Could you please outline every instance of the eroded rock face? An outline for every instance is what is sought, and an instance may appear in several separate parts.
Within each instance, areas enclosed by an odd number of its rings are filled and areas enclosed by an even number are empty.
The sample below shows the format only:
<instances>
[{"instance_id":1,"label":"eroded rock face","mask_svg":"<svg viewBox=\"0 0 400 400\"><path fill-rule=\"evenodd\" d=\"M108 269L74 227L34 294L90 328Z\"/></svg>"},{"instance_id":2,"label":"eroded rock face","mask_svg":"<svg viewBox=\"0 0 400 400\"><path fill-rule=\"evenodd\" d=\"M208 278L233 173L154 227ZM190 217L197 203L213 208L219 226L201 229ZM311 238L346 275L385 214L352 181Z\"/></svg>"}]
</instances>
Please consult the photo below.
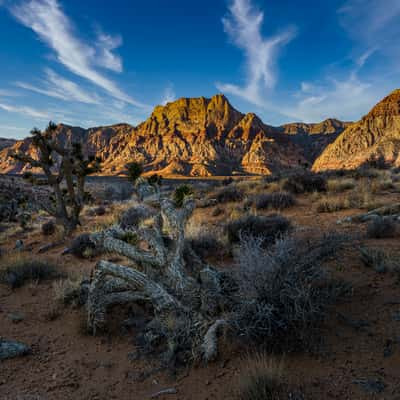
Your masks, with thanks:
<instances>
[{"instance_id":1,"label":"eroded rock face","mask_svg":"<svg viewBox=\"0 0 400 400\"><path fill-rule=\"evenodd\" d=\"M316 161L313 167L315 171L331 170L336 169L354 169L365 163L369 159L383 157L386 162L396 166L400 166L400 89L394 91L379 103L365 116L359 121L351 125L331 144L327 147Z\"/></svg>"},{"instance_id":2,"label":"eroded rock face","mask_svg":"<svg viewBox=\"0 0 400 400\"><path fill-rule=\"evenodd\" d=\"M104 174L117 174L123 171L127 163L135 161L141 163L146 171L156 172L166 176L180 175L193 176L201 176L243 174L269 174L285 168L295 167L300 163L312 163L328 140L332 141L343 127L343 123L333 120L319 124L292 124L277 128L264 124L254 113L243 114L233 108L224 95L216 95L210 99L204 98L183 98L163 106L157 106L147 120L136 127L125 124L86 129L60 125L54 139L62 145L77 141L81 142L85 153L102 157ZM11 151L22 151L37 156L29 138L0 151L0 172L13 173L22 173L28 168L10 157Z\"/></svg>"},{"instance_id":3,"label":"eroded rock face","mask_svg":"<svg viewBox=\"0 0 400 400\"><path fill-rule=\"evenodd\" d=\"M0 138L0 150L4 149L5 148L10 147L14 145L16 141L12 139Z\"/></svg>"}]
</instances>

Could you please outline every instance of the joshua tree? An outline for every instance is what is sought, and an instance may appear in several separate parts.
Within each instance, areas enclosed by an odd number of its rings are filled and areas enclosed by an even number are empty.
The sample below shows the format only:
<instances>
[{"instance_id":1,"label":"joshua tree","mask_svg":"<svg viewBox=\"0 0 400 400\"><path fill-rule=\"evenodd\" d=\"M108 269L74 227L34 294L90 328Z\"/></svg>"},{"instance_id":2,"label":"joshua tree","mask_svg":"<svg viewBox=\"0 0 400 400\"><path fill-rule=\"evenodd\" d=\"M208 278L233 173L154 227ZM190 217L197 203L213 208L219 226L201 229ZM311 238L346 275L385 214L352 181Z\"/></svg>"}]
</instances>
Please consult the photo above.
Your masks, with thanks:
<instances>
[{"instance_id":1,"label":"joshua tree","mask_svg":"<svg viewBox=\"0 0 400 400\"><path fill-rule=\"evenodd\" d=\"M32 143L37 151L38 157L35 159L26 154L20 152L12 155L12 157L25 164L29 164L32 168L40 168L43 172L45 176L44 180L35 178L32 174L27 173L24 177L29 178L32 184L45 184L50 186L53 192L47 200L40 199L40 205L47 212L56 219L57 223L63 226L65 233L68 235L74 231L80 222L79 217L84 205L85 199L87 195L85 192L85 180L87 176L100 170L100 160L92 156L86 159L83 155L82 148L80 143L73 143L69 146L63 147L58 144L54 138L57 127L54 123L50 122L47 127L43 132L35 128L31 131L32 137Z\"/></svg>"},{"instance_id":2,"label":"joshua tree","mask_svg":"<svg viewBox=\"0 0 400 400\"><path fill-rule=\"evenodd\" d=\"M90 286L87 307L89 328L95 333L107 326L107 312L112 306L133 303L150 305L151 313L150 319L141 336L144 347L162 351L167 361L174 362L185 353L188 357L199 356L206 360L212 359L217 353L217 333L226 323L222 315L230 306L228 277L202 261L185 242L185 226L195 207L195 203L189 191L180 202L166 198L162 198L157 190L158 199L154 201L154 192L151 197L152 207L145 205L140 206L144 211L142 220L135 218L135 222L131 224L122 218L120 223L104 231L95 233L90 236L90 246L100 252L115 253L126 257L134 262L134 267L121 265L102 260L97 263ZM148 181L143 180L141 186L149 185Z\"/></svg>"}]
</instances>

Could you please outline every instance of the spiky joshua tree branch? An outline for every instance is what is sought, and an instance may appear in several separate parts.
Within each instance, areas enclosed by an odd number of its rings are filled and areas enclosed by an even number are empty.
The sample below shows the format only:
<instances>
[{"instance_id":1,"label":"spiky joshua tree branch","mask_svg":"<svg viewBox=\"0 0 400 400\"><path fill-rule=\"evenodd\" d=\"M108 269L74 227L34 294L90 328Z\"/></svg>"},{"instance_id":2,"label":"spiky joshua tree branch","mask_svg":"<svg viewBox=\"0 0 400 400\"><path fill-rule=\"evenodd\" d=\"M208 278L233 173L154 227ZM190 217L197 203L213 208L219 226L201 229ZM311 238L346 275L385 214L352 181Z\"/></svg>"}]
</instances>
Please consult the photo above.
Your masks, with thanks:
<instances>
[{"instance_id":1,"label":"spiky joshua tree branch","mask_svg":"<svg viewBox=\"0 0 400 400\"><path fill-rule=\"evenodd\" d=\"M153 348L157 344L157 351L162 352L167 362L173 362L184 354L189 358L198 357L208 361L216 357L219 331L226 325L222 313L229 309L229 300L224 283L226 276L201 260L185 242L185 227L196 206L194 200L189 193L181 199L162 198L160 191L156 190L157 199L152 195L152 207L145 205L146 199L141 206L152 212L132 225L119 223L103 231L91 235L91 245L101 252L114 253L125 257L134 262L134 266L125 266L102 260L96 265L90 286L87 305L88 315L88 324L94 334L106 328L108 312L112 306L135 303L141 305L150 304L152 310L149 322L140 334L147 347ZM139 186L148 185L148 181L141 178Z\"/></svg>"},{"instance_id":2,"label":"spiky joshua tree branch","mask_svg":"<svg viewBox=\"0 0 400 400\"><path fill-rule=\"evenodd\" d=\"M40 206L47 212L56 219L59 224L63 226L65 233L68 235L72 233L80 222L79 217L84 205L87 195L85 192L85 180L88 175L100 171L100 160L94 157L84 158L81 143L72 143L71 145L63 147L58 144L55 139L55 135L57 127L54 123L50 122L45 130L41 131L35 128L31 131L32 139L32 143L37 152L37 159L33 158L26 154L19 152L12 155L13 158L34 168L38 168L42 170L45 176L45 180L40 180L40 184L46 184L51 187L52 193L47 200L40 199ZM39 184L39 179L35 178L33 174L28 173L24 176L29 179L32 184Z\"/></svg>"}]
</instances>

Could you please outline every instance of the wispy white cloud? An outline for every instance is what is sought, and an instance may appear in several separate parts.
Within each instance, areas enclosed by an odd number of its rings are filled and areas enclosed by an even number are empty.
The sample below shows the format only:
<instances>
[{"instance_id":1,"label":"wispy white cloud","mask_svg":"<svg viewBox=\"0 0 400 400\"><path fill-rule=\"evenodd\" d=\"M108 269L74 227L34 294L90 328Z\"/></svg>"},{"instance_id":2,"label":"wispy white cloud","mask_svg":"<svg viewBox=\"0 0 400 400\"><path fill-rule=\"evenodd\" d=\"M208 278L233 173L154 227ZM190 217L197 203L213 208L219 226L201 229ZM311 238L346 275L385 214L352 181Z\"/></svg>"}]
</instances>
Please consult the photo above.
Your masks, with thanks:
<instances>
[{"instance_id":1,"label":"wispy white cloud","mask_svg":"<svg viewBox=\"0 0 400 400\"><path fill-rule=\"evenodd\" d=\"M174 90L174 88L172 84L170 84L165 88L161 102L162 105L166 105L167 103L172 102L176 99L176 94Z\"/></svg>"},{"instance_id":2,"label":"wispy white cloud","mask_svg":"<svg viewBox=\"0 0 400 400\"><path fill-rule=\"evenodd\" d=\"M381 90L377 91L375 87L371 83L360 80L354 72L349 77L342 79L338 79L328 78L321 83L302 82L301 89L292 99L286 99L286 104L281 104L280 112L293 119L308 122L314 122L323 120L329 118L336 118L344 120L350 120L357 119L368 111L370 107L377 102L382 94ZM386 89L382 88L383 92Z\"/></svg>"},{"instance_id":3,"label":"wispy white cloud","mask_svg":"<svg viewBox=\"0 0 400 400\"><path fill-rule=\"evenodd\" d=\"M19 94L14 91L6 89L0 89L0 97L17 97L18 95Z\"/></svg>"},{"instance_id":4,"label":"wispy white cloud","mask_svg":"<svg viewBox=\"0 0 400 400\"><path fill-rule=\"evenodd\" d=\"M382 55L388 57L388 61L395 62L398 66L400 62L400 49L398 45L398 39L400 35L400 1L396 0L346 0L338 12L339 19L342 27L349 35L354 42L355 47L354 51L358 58L362 60L364 54L371 52L378 52Z\"/></svg>"},{"instance_id":5,"label":"wispy white cloud","mask_svg":"<svg viewBox=\"0 0 400 400\"><path fill-rule=\"evenodd\" d=\"M99 57L97 57L97 65L98 65L116 72L122 72L123 68L122 65L122 61L121 57L113 53L113 51L122 45L122 37L118 35L114 36L100 32L98 35L98 49Z\"/></svg>"},{"instance_id":6,"label":"wispy white cloud","mask_svg":"<svg viewBox=\"0 0 400 400\"><path fill-rule=\"evenodd\" d=\"M1 109L8 112L17 113L27 116L29 116L36 119L49 120L51 119L50 115L47 112L39 110L26 106L19 106L11 105L3 103L0 103L0 109Z\"/></svg>"},{"instance_id":7,"label":"wispy white cloud","mask_svg":"<svg viewBox=\"0 0 400 400\"><path fill-rule=\"evenodd\" d=\"M229 8L229 14L223 20L223 24L225 31L236 46L244 51L246 63L246 72L245 85L241 86L234 84L225 84L221 83L217 84L218 89L223 92L232 94L241 97L250 102L259 106L265 105L262 92L273 87L277 81L275 67L278 51L295 37L295 29L291 27L280 33L274 36L265 38L262 33L262 27L264 19L264 13L254 7L250 0L233 0Z\"/></svg>"},{"instance_id":8,"label":"wispy white cloud","mask_svg":"<svg viewBox=\"0 0 400 400\"><path fill-rule=\"evenodd\" d=\"M17 20L34 31L45 44L55 51L58 61L75 74L88 80L103 89L115 98L140 108L147 108L147 106L128 95L119 88L116 83L96 70L95 66L101 66L116 71L122 70L122 66L120 58L111 52L121 43L121 40L103 34L95 47L86 43L78 37L74 31L72 24L57 0L29 0L12 7L11 11Z\"/></svg>"},{"instance_id":9,"label":"wispy white cloud","mask_svg":"<svg viewBox=\"0 0 400 400\"><path fill-rule=\"evenodd\" d=\"M88 93L74 82L73 82L62 77L50 69L45 69L46 79L43 83L42 88L28 83L20 82L16 82L16 86L28 90L51 97L67 101L76 101L89 104L99 104L100 100L98 96Z\"/></svg>"}]
</instances>

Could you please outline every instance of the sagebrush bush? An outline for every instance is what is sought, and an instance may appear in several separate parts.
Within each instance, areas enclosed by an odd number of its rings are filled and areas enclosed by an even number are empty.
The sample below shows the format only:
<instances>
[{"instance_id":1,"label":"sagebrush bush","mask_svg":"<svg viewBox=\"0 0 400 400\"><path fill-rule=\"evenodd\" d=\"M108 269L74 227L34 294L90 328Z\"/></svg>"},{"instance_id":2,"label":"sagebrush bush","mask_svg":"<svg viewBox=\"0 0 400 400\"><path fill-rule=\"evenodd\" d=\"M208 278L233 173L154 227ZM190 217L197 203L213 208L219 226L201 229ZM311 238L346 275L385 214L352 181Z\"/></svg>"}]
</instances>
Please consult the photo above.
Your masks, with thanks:
<instances>
[{"instance_id":1,"label":"sagebrush bush","mask_svg":"<svg viewBox=\"0 0 400 400\"><path fill-rule=\"evenodd\" d=\"M310 172L301 172L288 177L285 181L283 185L283 190L296 194L318 192L325 192L327 188L326 178L322 175L314 174Z\"/></svg>"},{"instance_id":2,"label":"sagebrush bush","mask_svg":"<svg viewBox=\"0 0 400 400\"><path fill-rule=\"evenodd\" d=\"M54 234L56 230L56 225L54 221L49 221L45 223L44 223L41 228L42 234L46 236L49 236Z\"/></svg>"},{"instance_id":3,"label":"sagebrush bush","mask_svg":"<svg viewBox=\"0 0 400 400\"><path fill-rule=\"evenodd\" d=\"M341 292L342 287L331 280L322 266L324 261L335 255L343 242L343 238L332 234L312 241L290 237L286 237L278 240L272 249L266 250L262 245L262 239L249 236L243 236L237 253L238 271L237 281L239 285L238 302L233 319L233 323L240 337L248 343L256 343L261 344L271 349L289 350L313 347L319 325L326 315L329 306Z\"/></svg>"},{"instance_id":4,"label":"sagebrush bush","mask_svg":"<svg viewBox=\"0 0 400 400\"><path fill-rule=\"evenodd\" d=\"M153 213L152 209L150 207L143 205L138 205L125 210L121 215L119 221L122 229L137 228L140 223L146 219L151 217Z\"/></svg>"},{"instance_id":5,"label":"sagebrush bush","mask_svg":"<svg viewBox=\"0 0 400 400\"><path fill-rule=\"evenodd\" d=\"M348 199L340 198L334 198L327 196L325 196L317 200L315 204L315 208L318 213L326 213L335 212L343 210L350 208L350 203Z\"/></svg>"},{"instance_id":6,"label":"sagebrush bush","mask_svg":"<svg viewBox=\"0 0 400 400\"><path fill-rule=\"evenodd\" d=\"M374 238L378 239L383 238L392 238L398 236L399 231L398 230L398 226L396 222L393 218L389 217L377 217L368 223L367 228L367 236L370 238Z\"/></svg>"},{"instance_id":7,"label":"sagebrush bush","mask_svg":"<svg viewBox=\"0 0 400 400\"><path fill-rule=\"evenodd\" d=\"M96 247L95 243L91 239L90 234L84 233L74 238L69 248L69 252L75 256L79 258L89 258L96 254Z\"/></svg>"},{"instance_id":8,"label":"sagebrush bush","mask_svg":"<svg viewBox=\"0 0 400 400\"><path fill-rule=\"evenodd\" d=\"M257 210L266 209L272 209L281 210L289 208L296 204L296 200L294 196L290 193L286 192L275 192L271 193L266 193L254 196L251 200Z\"/></svg>"},{"instance_id":9,"label":"sagebrush bush","mask_svg":"<svg viewBox=\"0 0 400 400\"><path fill-rule=\"evenodd\" d=\"M353 179L352 179L346 178L348 179L329 179L327 182L327 189L329 192L340 193L349 190L354 189L355 185L355 183Z\"/></svg>"},{"instance_id":10,"label":"sagebrush bush","mask_svg":"<svg viewBox=\"0 0 400 400\"><path fill-rule=\"evenodd\" d=\"M287 382L284 381L284 366L283 361L277 359L268 354L262 353L256 353L242 362L239 380L239 400L277 400L284 399L284 393Z\"/></svg>"},{"instance_id":11,"label":"sagebrush bush","mask_svg":"<svg viewBox=\"0 0 400 400\"><path fill-rule=\"evenodd\" d=\"M224 229L228 236L229 243L239 243L242 236L252 236L261 238L263 244L273 243L277 237L287 232L291 227L290 221L286 218L280 215L259 216L253 215L247 215L226 223Z\"/></svg>"},{"instance_id":12,"label":"sagebrush bush","mask_svg":"<svg viewBox=\"0 0 400 400\"><path fill-rule=\"evenodd\" d=\"M212 197L214 197L218 203L238 202L243 200L244 196L244 194L243 190L233 185L229 185L229 186L221 188L212 194Z\"/></svg>"},{"instance_id":13,"label":"sagebrush bush","mask_svg":"<svg viewBox=\"0 0 400 400\"><path fill-rule=\"evenodd\" d=\"M360 258L362 262L365 266L373 269L379 273L383 273L388 271L392 271L399 270L400 266L399 259L388 253L382 250L368 247L360 247Z\"/></svg>"},{"instance_id":14,"label":"sagebrush bush","mask_svg":"<svg viewBox=\"0 0 400 400\"><path fill-rule=\"evenodd\" d=\"M2 259L0 265L0 281L5 284L9 285L12 288L22 287L26 282L32 281L36 281L40 282L45 280L52 279L59 277L60 273L55 265L46 260L35 260L30 258L19 256L10 256Z\"/></svg>"},{"instance_id":15,"label":"sagebrush bush","mask_svg":"<svg viewBox=\"0 0 400 400\"><path fill-rule=\"evenodd\" d=\"M204 232L195 237L187 238L185 241L185 249L188 250L187 246L190 246L195 252L198 255L203 259L207 257L214 256L223 256L227 251L226 246L221 240L216 233L212 232ZM187 258L190 260L190 257Z\"/></svg>"}]
</instances>

